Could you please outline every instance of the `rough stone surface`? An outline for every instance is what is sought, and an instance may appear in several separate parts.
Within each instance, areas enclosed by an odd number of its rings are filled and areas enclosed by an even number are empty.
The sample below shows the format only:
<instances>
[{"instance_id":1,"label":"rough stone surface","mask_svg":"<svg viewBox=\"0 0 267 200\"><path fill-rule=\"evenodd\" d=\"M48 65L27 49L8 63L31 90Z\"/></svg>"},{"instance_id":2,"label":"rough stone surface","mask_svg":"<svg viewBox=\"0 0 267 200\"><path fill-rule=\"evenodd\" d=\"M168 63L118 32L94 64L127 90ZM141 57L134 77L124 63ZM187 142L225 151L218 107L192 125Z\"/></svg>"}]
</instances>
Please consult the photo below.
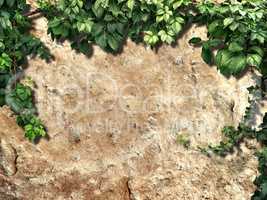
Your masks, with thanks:
<instances>
[{"instance_id":1,"label":"rough stone surface","mask_svg":"<svg viewBox=\"0 0 267 200\"><path fill-rule=\"evenodd\" d=\"M200 56L201 49L188 45L188 40L194 36L205 37L205 28L193 27L183 35L175 47L163 46L156 52L128 41L123 53L115 56L104 52L96 46L90 58L72 51L67 42L62 45L51 41L46 32L46 21L42 18L36 20L35 34L39 36L51 50L56 59L49 64L39 59L31 60L25 76L31 76L37 85L35 89L36 102L41 118L48 128L49 139L42 139L36 146L23 138L23 132L16 124L11 112L6 108L0 109L0 199L51 200L171 200L248 200L255 189L253 182L257 174L257 161L252 152L244 146L244 152L238 152L224 159L214 157L208 158L196 150L198 146L218 143L221 139L221 128L225 125L238 125L247 104L247 93L246 88L254 83L254 74L249 71L238 80L233 78L227 79L218 73L216 68L204 64ZM187 150L175 140L179 134L187 134L191 144Z\"/></svg>"}]
</instances>

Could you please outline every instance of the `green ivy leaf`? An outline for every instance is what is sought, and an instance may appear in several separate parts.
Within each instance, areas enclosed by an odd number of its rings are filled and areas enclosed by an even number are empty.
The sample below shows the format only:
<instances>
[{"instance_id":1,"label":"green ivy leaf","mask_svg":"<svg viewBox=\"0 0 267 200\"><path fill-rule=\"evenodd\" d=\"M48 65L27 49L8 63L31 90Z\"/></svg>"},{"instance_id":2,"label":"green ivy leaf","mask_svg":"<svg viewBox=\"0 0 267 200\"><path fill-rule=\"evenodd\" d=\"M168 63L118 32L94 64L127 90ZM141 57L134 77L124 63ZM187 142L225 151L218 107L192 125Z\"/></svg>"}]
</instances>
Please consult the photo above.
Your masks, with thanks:
<instances>
[{"instance_id":1,"label":"green ivy leaf","mask_svg":"<svg viewBox=\"0 0 267 200\"><path fill-rule=\"evenodd\" d=\"M120 45L119 46L119 41L117 41L115 37L111 35L109 35L108 38L108 42L109 46L113 49L111 50L117 51L119 49Z\"/></svg>"},{"instance_id":2,"label":"green ivy leaf","mask_svg":"<svg viewBox=\"0 0 267 200\"><path fill-rule=\"evenodd\" d=\"M42 137L46 136L46 132L44 127L40 119L39 119L33 114L25 113L27 114L22 114L17 117L17 123L24 128L25 132L25 137L29 139L29 140L33 142L36 138L41 137Z\"/></svg>"},{"instance_id":3,"label":"green ivy leaf","mask_svg":"<svg viewBox=\"0 0 267 200\"><path fill-rule=\"evenodd\" d=\"M218 20L213 21L211 24L208 25L208 32L214 37L220 37L224 35L225 34L225 30L224 32L222 21Z\"/></svg>"},{"instance_id":4,"label":"green ivy leaf","mask_svg":"<svg viewBox=\"0 0 267 200\"><path fill-rule=\"evenodd\" d=\"M2 53L2 55L0 57L0 72L3 71L9 71L11 68L12 64L12 60L9 55L5 54L7 53Z\"/></svg>"},{"instance_id":5,"label":"green ivy leaf","mask_svg":"<svg viewBox=\"0 0 267 200\"><path fill-rule=\"evenodd\" d=\"M227 75L236 75L243 71L247 65L247 63L246 56L243 54L236 54L228 50L219 50L217 53L215 60L216 63L218 67L222 74Z\"/></svg>"},{"instance_id":6,"label":"green ivy leaf","mask_svg":"<svg viewBox=\"0 0 267 200\"><path fill-rule=\"evenodd\" d=\"M57 18L55 18L51 21L49 21L48 26L52 28L59 26L61 24L61 20Z\"/></svg>"},{"instance_id":7,"label":"green ivy leaf","mask_svg":"<svg viewBox=\"0 0 267 200\"><path fill-rule=\"evenodd\" d=\"M260 55L256 54L248 54L247 57L247 63L249 66L253 66L258 67L261 65L262 61L262 57Z\"/></svg>"},{"instance_id":8,"label":"green ivy leaf","mask_svg":"<svg viewBox=\"0 0 267 200\"><path fill-rule=\"evenodd\" d=\"M128 8L131 10L133 10L135 4L135 0L128 0L127 3Z\"/></svg>"},{"instance_id":9,"label":"green ivy leaf","mask_svg":"<svg viewBox=\"0 0 267 200\"><path fill-rule=\"evenodd\" d=\"M249 51L249 52L254 53L256 53L261 57L265 56L264 55L264 50L261 48L257 46L254 46L250 48Z\"/></svg>"},{"instance_id":10,"label":"green ivy leaf","mask_svg":"<svg viewBox=\"0 0 267 200\"><path fill-rule=\"evenodd\" d=\"M102 6L98 6L97 3L95 3L92 8L93 13L94 13L97 18L101 18L103 15L105 11L103 7Z\"/></svg>"},{"instance_id":11,"label":"green ivy leaf","mask_svg":"<svg viewBox=\"0 0 267 200\"><path fill-rule=\"evenodd\" d=\"M16 0L6 0L7 5L10 7L12 7L14 5L15 1Z\"/></svg>"},{"instance_id":12,"label":"green ivy leaf","mask_svg":"<svg viewBox=\"0 0 267 200\"><path fill-rule=\"evenodd\" d=\"M54 34L57 35L61 35L63 37L67 37L69 35L69 31L66 27L62 26L60 26L52 28Z\"/></svg>"},{"instance_id":13,"label":"green ivy leaf","mask_svg":"<svg viewBox=\"0 0 267 200\"><path fill-rule=\"evenodd\" d=\"M202 50L202 51L201 55L203 59L207 64L211 65L213 60L213 54L211 50L207 46L203 45Z\"/></svg>"},{"instance_id":14,"label":"green ivy leaf","mask_svg":"<svg viewBox=\"0 0 267 200\"><path fill-rule=\"evenodd\" d=\"M180 32L182 28L181 24L178 22L174 22L171 27L172 27L172 29L176 34Z\"/></svg>"},{"instance_id":15,"label":"green ivy leaf","mask_svg":"<svg viewBox=\"0 0 267 200\"><path fill-rule=\"evenodd\" d=\"M264 43L265 39L263 35L258 33L252 33L251 36L251 40L253 41L257 41L262 44Z\"/></svg>"},{"instance_id":16,"label":"green ivy leaf","mask_svg":"<svg viewBox=\"0 0 267 200\"><path fill-rule=\"evenodd\" d=\"M229 49L231 52L239 52L243 51L244 48L238 43L236 42L232 42L231 44L230 42Z\"/></svg>"},{"instance_id":17,"label":"green ivy leaf","mask_svg":"<svg viewBox=\"0 0 267 200\"><path fill-rule=\"evenodd\" d=\"M213 33L216 31L219 25L219 21L215 20L217 21L214 21L210 24L208 26L208 32L212 34Z\"/></svg>"},{"instance_id":18,"label":"green ivy leaf","mask_svg":"<svg viewBox=\"0 0 267 200\"><path fill-rule=\"evenodd\" d=\"M173 39L174 34L171 32L167 32L164 30L160 30L162 31L159 31L158 35L159 35L162 41L167 43L170 44L174 41L174 37Z\"/></svg>"},{"instance_id":19,"label":"green ivy leaf","mask_svg":"<svg viewBox=\"0 0 267 200\"><path fill-rule=\"evenodd\" d=\"M4 3L4 0L0 0L0 6L1 8Z\"/></svg>"},{"instance_id":20,"label":"green ivy leaf","mask_svg":"<svg viewBox=\"0 0 267 200\"><path fill-rule=\"evenodd\" d=\"M101 34L97 36L96 36L95 40L97 45L98 45L103 49L105 49L107 46L107 37L106 33L102 33L104 34Z\"/></svg>"},{"instance_id":21,"label":"green ivy leaf","mask_svg":"<svg viewBox=\"0 0 267 200\"><path fill-rule=\"evenodd\" d=\"M80 52L81 52L86 55L89 55L90 54L92 49L91 50L90 42L87 40L83 40L79 42L73 42L71 45L72 48L79 51Z\"/></svg>"},{"instance_id":22,"label":"green ivy leaf","mask_svg":"<svg viewBox=\"0 0 267 200\"><path fill-rule=\"evenodd\" d=\"M194 37L190 39L189 42L191 44L195 44L193 45L197 44L200 44L202 42L201 38L197 37Z\"/></svg>"},{"instance_id":23,"label":"green ivy leaf","mask_svg":"<svg viewBox=\"0 0 267 200\"><path fill-rule=\"evenodd\" d=\"M173 5L173 9L176 9L182 5L183 1L181 0L180 1L176 1Z\"/></svg>"},{"instance_id":24,"label":"green ivy leaf","mask_svg":"<svg viewBox=\"0 0 267 200\"><path fill-rule=\"evenodd\" d=\"M144 41L145 43L152 46L156 44L159 40L159 37L156 35L158 34L156 34L151 31L147 31L145 32Z\"/></svg>"},{"instance_id":25,"label":"green ivy leaf","mask_svg":"<svg viewBox=\"0 0 267 200\"><path fill-rule=\"evenodd\" d=\"M215 60L216 65L220 68L226 64L230 59L233 55L233 53L225 49L221 49L223 50L219 50L216 55Z\"/></svg>"},{"instance_id":26,"label":"green ivy leaf","mask_svg":"<svg viewBox=\"0 0 267 200\"><path fill-rule=\"evenodd\" d=\"M222 45L223 42L219 39L213 39L209 40L206 44L210 47L208 48L216 48L221 45Z\"/></svg>"},{"instance_id":27,"label":"green ivy leaf","mask_svg":"<svg viewBox=\"0 0 267 200\"><path fill-rule=\"evenodd\" d=\"M244 55L238 55L240 56L236 56L232 58L228 66L230 67L231 74L236 75L237 75L245 69L247 65L246 56Z\"/></svg>"},{"instance_id":28,"label":"green ivy leaf","mask_svg":"<svg viewBox=\"0 0 267 200\"><path fill-rule=\"evenodd\" d=\"M230 18L225 18L223 22L224 26L225 27L226 27L233 23L234 19L229 17Z\"/></svg>"},{"instance_id":29,"label":"green ivy leaf","mask_svg":"<svg viewBox=\"0 0 267 200\"><path fill-rule=\"evenodd\" d=\"M266 182L262 184L261 185L260 187L261 189L262 196L265 196L263 197L267 196L267 182Z\"/></svg>"},{"instance_id":30,"label":"green ivy leaf","mask_svg":"<svg viewBox=\"0 0 267 200\"><path fill-rule=\"evenodd\" d=\"M229 27L231 31L235 31L239 26L239 23L235 22L233 22Z\"/></svg>"},{"instance_id":31,"label":"green ivy leaf","mask_svg":"<svg viewBox=\"0 0 267 200\"><path fill-rule=\"evenodd\" d=\"M101 23L95 23L92 28L92 33L94 37L95 37L101 34L104 30L104 25Z\"/></svg>"}]
</instances>

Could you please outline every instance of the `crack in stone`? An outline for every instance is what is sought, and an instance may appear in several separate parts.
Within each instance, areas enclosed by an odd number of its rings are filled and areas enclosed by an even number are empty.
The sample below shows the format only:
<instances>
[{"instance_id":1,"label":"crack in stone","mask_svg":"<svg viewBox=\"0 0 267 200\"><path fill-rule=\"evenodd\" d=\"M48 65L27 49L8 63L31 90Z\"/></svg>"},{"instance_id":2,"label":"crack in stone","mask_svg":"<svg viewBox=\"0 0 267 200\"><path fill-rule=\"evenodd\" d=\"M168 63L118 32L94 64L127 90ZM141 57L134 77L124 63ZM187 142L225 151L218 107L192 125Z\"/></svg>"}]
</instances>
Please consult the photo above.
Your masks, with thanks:
<instances>
[{"instance_id":1,"label":"crack in stone","mask_svg":"<svg viewBox=\"0 0 267 200\"><path fill-rule=\"evenodd\" d=\"M130 187L129 184L130 179L128 177L127 183L126 181L126 185L128 197L129 200L133 200L132 196L132 192Z\"/></svg>"},{"instance_id":2,"label":"crack in stone","mask_svg":"<svg viewBox=\"0 0 267 200\"><path fill-rule=\"evenodd\" d=\"M15 170L13 175L11 176L15 176L16 175L18 171L17 162L19 156L18 155L16 148L15 149L12 145L11 147L13 150L15 155L14 164L14 168Z\"/></svg>"}]
</instances>

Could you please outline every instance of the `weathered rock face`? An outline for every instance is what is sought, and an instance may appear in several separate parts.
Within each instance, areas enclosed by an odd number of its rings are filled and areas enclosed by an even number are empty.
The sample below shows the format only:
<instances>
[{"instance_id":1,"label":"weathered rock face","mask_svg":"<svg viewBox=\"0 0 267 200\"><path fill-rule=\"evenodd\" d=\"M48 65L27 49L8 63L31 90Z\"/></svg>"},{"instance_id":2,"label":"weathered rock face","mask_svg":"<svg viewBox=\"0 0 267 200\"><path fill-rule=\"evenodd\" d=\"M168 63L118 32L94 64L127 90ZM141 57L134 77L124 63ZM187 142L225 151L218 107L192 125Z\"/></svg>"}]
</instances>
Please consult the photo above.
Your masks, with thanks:
<instances>
[{"instance_id":1,"label":"weathered rock face","mask_svg":"<svg viewBox=\"0 0 267 200\"><path fill-rule=\"evenodd\" d=\"M205 37L205 29L192 27L179 41L175 47L163 46L156 52L128 41L122 54L116 56L105 53L96 46L91 58L73 52L68 44L61 45L54 42L46 35L46 21L41 18L36 21L37 26L35 32L47 45L55 57L54 61L49 63L36 59L30 61L26 74L36 82L36 101L40 116L48 128L49 140L42 139L39 144L33 145L24 139L22 130L18 128L8 109L2 107L0 114L0 199L68 200L72 199L87 200L197 200L203 199L234 200L248 200L255 189L253 184L257 171L257 161L250 150L242 152L239 156L233 155L226 159L206 157L197 151L197 146L204 146L211 143L218 143L221 139L221 128L225 125L238 125L247 104L247 93L246 88L254 82L253 72L248 72L239 80L226 78L219 74L215 68L205 65L200 56L200 49L189 46L187 41L194 36ZM192 144L187 150L175 141L178 134L187 134Z\"/></svg>"}]
</instances>

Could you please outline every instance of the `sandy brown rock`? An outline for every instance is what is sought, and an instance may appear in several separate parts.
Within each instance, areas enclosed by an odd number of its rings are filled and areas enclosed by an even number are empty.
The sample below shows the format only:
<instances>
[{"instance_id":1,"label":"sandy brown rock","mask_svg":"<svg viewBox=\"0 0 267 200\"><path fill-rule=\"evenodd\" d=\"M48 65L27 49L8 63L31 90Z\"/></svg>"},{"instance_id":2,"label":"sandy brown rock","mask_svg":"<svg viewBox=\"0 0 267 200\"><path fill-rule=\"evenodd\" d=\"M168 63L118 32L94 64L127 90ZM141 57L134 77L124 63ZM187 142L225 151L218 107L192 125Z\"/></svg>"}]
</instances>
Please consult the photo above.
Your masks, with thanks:
<instances>
[{"instance_id":1,"label":"sandy brown rock","mask_svg":"<svg viewBox=\"0 0 267 200\"><path fill-rule=\"evenodd\" d=\"M13 147L9 144L3 139L0 142L0 168L5 175L10 176L15 174L16 172L16 152Z\"/></svg>"},{"instance_id":2,"label":"sandy brown rock","mask_svg":"<svg viewBox=\"0 0 267 200\"><path fill-rule=\"evenodd\" d=\"M248 71L239 81L234 78L226 79L215 68L204 64L200 56L201 49L188 45L188 40L195 35L205 38L205 29L201 27L193 27L183 35L175 47L163 46L156 52L141 45L128 41L123 53L115 56L104 52L95 46L93 55L89 58L72 50L67 42L62 45L52 41L46 33L46 20L41 18L36 21L35 34L43 40L55 57L54 61L47 63L39 59L31 60L25 76L31 76L37 85L35 89L36 102L41 118L48 128L49 140L43 139L36 145L30 143L23 138L23 132L16 124L14 119L6 108L0 109L0 140L4 150L4 156L0 163L3 169L0 176L0 199L53 200L183 200L244 200L248 200L255 189L253 182L257 174L257 161L252 151L248 150L224 159L220 158L208 158L196 150L197 146L203 146L221 141L221 128L226 125L237 125L241 119L247 105L248 94L246 88L254 83L254 72ZM176 139L178 134L188 134L192 146L187 150L177 143Z\"/></svg>"}]
</instances>

